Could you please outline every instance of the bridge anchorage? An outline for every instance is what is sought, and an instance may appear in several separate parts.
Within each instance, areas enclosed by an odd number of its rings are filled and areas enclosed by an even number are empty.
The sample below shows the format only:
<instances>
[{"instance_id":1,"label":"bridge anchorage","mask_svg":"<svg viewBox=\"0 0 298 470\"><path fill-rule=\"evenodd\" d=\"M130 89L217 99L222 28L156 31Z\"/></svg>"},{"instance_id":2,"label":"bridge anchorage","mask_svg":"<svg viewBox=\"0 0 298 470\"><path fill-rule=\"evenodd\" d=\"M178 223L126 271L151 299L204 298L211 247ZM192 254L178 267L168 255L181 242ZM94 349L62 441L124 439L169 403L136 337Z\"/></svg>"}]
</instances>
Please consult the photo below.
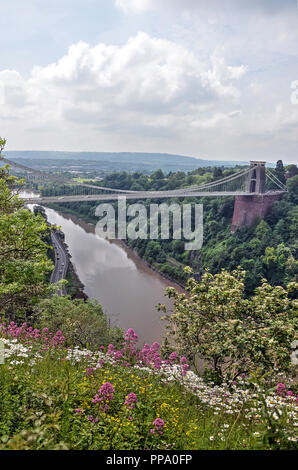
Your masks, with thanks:
<instances>
[{"instance_id":1,"label":"bridge anchorage","mask_svg":"<svg viewBox=\"0 0 298 470\"><path fill-rule=\"evenodd\" d=\"M266 162L262 161L251 161L246 183L246 189L247 195L238 195L235 197L234 210L231 229L233 233L237 228L246 226L249 227L253 225L258 219L262 219L269 213L273 203L278 200L279 200L282 194L287 191L286 186L278 180L274 174L270 170L265 168ZM277 186L278 190L266 191L266 177Z\"/></svg>"},{"instance_id":2,"label":"bridge anchorage","mask_svg":"<svg viewBox=\"0 0 298 470\"><path fill-rule=\"evenodd\" d=\"M218 180L198 186L193 186L175 190L155 191L132 191L103 187L86 183L82 183L66 180L62 177L54 175L38 170L33 169L2 157L1 161L24 171L32 177L41 178L50 182L54 188L56 183L65 185L75 193L71 195L54 195L46 197L42 196L38 198L24 198L25 204L38 202L39 204L87 201L109 201L116 200L121 196L134 200L195 197L213 197L234 196L235 200L231 231L234 232L238 227L251 226L256 220L265 217L268 213L274 201L278 200L287 189L267 167L265 161L250 161L250 167L240 170L236 173ZM268 179L273 189L267 190L266 185Z\"/></svg>"}]
</instances>

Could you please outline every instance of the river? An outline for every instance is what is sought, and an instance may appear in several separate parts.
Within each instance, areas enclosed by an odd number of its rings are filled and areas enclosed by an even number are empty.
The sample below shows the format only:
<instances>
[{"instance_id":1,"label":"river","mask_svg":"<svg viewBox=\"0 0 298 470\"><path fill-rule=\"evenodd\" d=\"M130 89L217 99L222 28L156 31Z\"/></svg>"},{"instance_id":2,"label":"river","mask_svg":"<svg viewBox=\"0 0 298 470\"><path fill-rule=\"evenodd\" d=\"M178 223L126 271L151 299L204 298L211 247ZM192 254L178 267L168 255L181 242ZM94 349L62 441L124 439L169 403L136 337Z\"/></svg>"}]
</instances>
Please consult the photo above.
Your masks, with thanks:
<instances>
[{"instance_id":1,"label":"river","mask_svg":"<svg viewBox=\"0 0 298 470\"><path fill-rule=\"evenodd\" d=\"M109 241L98 236L94 232L94 226L86 223L76 217L67 215L49 208L45 208L49 223L60 226L65 235L65 240L72 258L72 262L89 298L96 299L101 303L104 312L113 324L125 329L133 328L139 336L140 344L148 343L152 344L155 341L160 341L164 331L165 323L159 319L163 314L156 310L156 305L161 302L171 308L172 302L164 296L165 288L170 285L174 286L181 292L180 288L149 268L137 255L119 241Z\"/></svg>"}]
</instances>

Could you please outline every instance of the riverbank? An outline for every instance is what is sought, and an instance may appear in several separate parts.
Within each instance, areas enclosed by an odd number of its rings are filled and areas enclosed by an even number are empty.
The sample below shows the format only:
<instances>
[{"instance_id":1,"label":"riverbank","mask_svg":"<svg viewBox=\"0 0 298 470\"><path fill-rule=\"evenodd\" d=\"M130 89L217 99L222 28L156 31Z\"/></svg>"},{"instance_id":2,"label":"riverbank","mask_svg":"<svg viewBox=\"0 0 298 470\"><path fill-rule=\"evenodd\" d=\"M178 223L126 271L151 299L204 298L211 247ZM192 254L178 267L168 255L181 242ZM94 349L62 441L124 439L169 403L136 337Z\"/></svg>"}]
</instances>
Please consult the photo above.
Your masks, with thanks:
<instances>
[{"instance_id":1,"label":"riverbank","mask_svg":"<svg viewBox=\"0 0 298 470\"><path fill-rule=\"evenodd\" d=\"M85 287L83 283L81 281L78 275L72 262L70 260L66 279L67 281L66 290L67 288L67 293L72 299L81 298L85 300L89 299L87 295L84 291Z\"/></svg>"},{"instance_id":2,"label":"riverbank","mask_svg":"<svg viewBox=\"0 0 298 470\"><path fill-rule=\"evenodd\" d=\"M117 240L113 241L115 243L119 242L122 246L131 251L140 261L140 262L166 280L170 281L178 290L182 288L184 292L185 290L185 283L180 282L176 279L174 279L164 273L163 273L152 265L139 255L137 251L130 246L125 240Z\"/></svg>"},{"instance_id":3,"label":"riverbank","mask_svg":"<svg viewBox=\"0 0 298 470\"><path fill-rule=\"evenodd\" d=\"M51 274L50 281L52 283L56 283L63 278L68 282L61 291L59 295L69 295L72 299L81 298L87 301L88 297L84 292L85 286L81 281L71 260L71 256L68 245L65 242L65 234L54 225L50 224L46 213L43 206L37 206L33 209L35 213L40 213L48 225L51 236L47 241L48 245L52 247L48 252L49 259L54 262L55 266Z\"/></svg>"},{"instance_id":4,"label":"riverbank","mask_svg":"<svg viewBox=\"0 0 298 470\"><path fill-rule=\"evenodd\" d=\"M68 257L68 267L65 280L67 281L66 288L66 294L69 295L73 299L80 298L86 300L89 298L84 291L85 287L79 277L77 273L74 265L71 260L71 256L68 246L63 239L63 245Z\"/></svg>"},{"instance_id":5,"label":"riverbank","mask_svg":"<svg viewBox=\"0 0 298 470\"><path fill-rule=\"evenodd\" d=\"M172 286L180 290L181 289L185 290L185 286L186 282L182 282L175 277L173 277L162 271L155 266L144 259L126 240L122 240L114 239L109 242L122 247L127 252L129 252L135 256L138 260L140 264L149 269L155 273L163 279L169 281ZM90 233L95 233L95 224L91 217L87 216L84 214L77 215L73 210L68 208L66 203L62 205L56 204L50 204L50 203L45 206L50 208L65 216L71 216L72 219L84 227L84 229Z\"/></svg>"}]
</instances>

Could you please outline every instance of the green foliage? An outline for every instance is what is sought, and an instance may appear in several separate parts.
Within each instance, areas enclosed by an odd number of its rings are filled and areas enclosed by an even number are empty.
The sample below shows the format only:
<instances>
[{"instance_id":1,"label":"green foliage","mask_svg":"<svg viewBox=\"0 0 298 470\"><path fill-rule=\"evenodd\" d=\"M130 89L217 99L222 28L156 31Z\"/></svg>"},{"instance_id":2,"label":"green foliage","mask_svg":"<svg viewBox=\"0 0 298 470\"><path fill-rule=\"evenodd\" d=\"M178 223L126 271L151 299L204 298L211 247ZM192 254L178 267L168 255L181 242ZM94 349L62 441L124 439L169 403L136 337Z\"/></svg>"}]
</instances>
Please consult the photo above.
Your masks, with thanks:
<instances>
[{"instance_id":1,"label":"green foliage","mask_svg":"<svg viewBox=\"0 0 298 470\"><path fill-rule=\"evenodd\" d=\"M122 332L117 328L111 328L99 304L90 301L76 300L72 301L67 298L55 296L48 298L52 290L49 283L49 274L53 268L53 263L49 260L50 240L48 227L42 210L38 209L32 212L22 207L22 203L17 194L13 192L18 186L18 181L8 173L8 168L0 169L0 315L14 321L20 316L31 324L50 327L56 331L61 329L66 333L71 345L75 344L84 347L95 349L112 341L116 344L122 340Z\"/></svg>"},{"instance_id":2,"label":"green foliage","mask_svg":"<svg viewBox=\"0 0 298 470\"><path fill-rule=\"evenodd\" d=\"M287 181L287 186L289 193L293 196L298 196L298 176L297 174L291 178L290 177Z\"/></svg>"},{"instance_id":3,"label":"green foliage","mask_svg":"<svg viewBox=\"0 0 298 470\"><path fill-rule=\"evenodd\" d=\"M46 327L53 331L62 330L68 341L67 346L76 345L83 348L87 347L92 350L96 350L102 345L107 345L110 343L119 344L123 339L123 333L118 327L111 328L106 317L103 313L101 307L96 301L77 299L71 300L66 297L60 297L56 295L51 298L42 300L34 309L35 324L42 328Z\"/></svg>"},{"instance_id":4,"label":"green foliage","mask_svg":"<svg viewBox=\"0 0 298 470\"><path fill-rule=\"evenodd\" d=\"M224 202L219 199L210 200L204 199L204 243L200 255L202 268L207 268L214 274L223 269L232 270L240 266L246 271L245 288L246 294L252 295L256 287L260 285L262 278L266 278L271 284L285 287L288 282L297 280L297 245L298 217L297 206L298 198L295 193L298 186L298 180L294 181L296 177L287 179L288 194L284 195L282 199L273 204L270 214L251 228L242 228L231 234L230 229L233 207L233 199L230 207L228 199ZM275 262L269 260L269 253L274 253Z\"/></svg>"},{"instance_id":5,"label":"green foliage","mask_svg":"<svg viewBox=\"0 0 298 470\"><path fill-rule=\"evenodd\" d=\"M106 364L86 375L87 361L83 358L78 362L64 360L63 350L55 352L50 351L37 361L24 357L20 364L12 366L8 361L0 367L0 450L175 450L193 450L269 449L276 448L279 440L278 449L291 449L295 444L287 438L293 432L287 412L274 423L269 413L263 415L251 412L260 408L253 400L249 400L236 411L231 414L223 408L209 406L176 382L165 384L159 375L150 375L145 371ZM101 411L99 405L92 402L94 396L106 381L114 386L114 397L108 403L109 409L105 412ZM126 397L133 392L137 398L136 407L128 408L125 404ZM154 428L156 418L162 419L164 423L162 434L149 432ZM210 402L215 392L210 387ZM253 396L257 398L260 392L256 391Z\"/></svg>"},{"instance_id":6,"label":"green foliage","mask_svg":"<svg viewBox=\"0 0 298 470\"><path fill-rule=\"evenodd\" d=\"M298 319L297 314L298 301L292 299L293 292L297 289L298 285L293 283L289 284L286 289L271 286L264 279L261 285L250 299L245 298L244 291L245 272L239 270L232 273L224 271L216 275L205 273L199 283L192 278L188 279L187 288L189 294L180 294L173 288L167 288L167 296L174 299L175 305L173 313L166 316L169 341L175 345L180 354L184 354L195 363L199 359L203 359L208 367L212 369L219 380L232 380L239 375L258 368L262 373L277 369L281 372L288 372L292 370L291 355L291 344L297 336Z\"/></svg>"},{"instance_id":7,"label":"green foliage","mask_svg":"<svg viewBox=\"0 0 298 470\"><path fill-rule=\"evenodd\" d=\"M297 165L293 164L292 164L287 167L287 174L288 178L291 178L297 175L298 174L298 170Z\"/></svg>"},{"instance_id":8,"label":"green foliage","mask_svg":"<svg viewBox=\"0 0 298 470\"><path fill-rule=\"evenodd\" d=\"M42 216L36 217L28 210L23 207L18 195L13 193L12 189L16 187L18 183L16 179L9 175L7 167L3 167L0 171L0 292L0 314L6 314L12 319L21 314L25 314L37 301L38 297L45 295L47 291L46 276L52 268L52 264L47 257L47 251L48 247L42 239L47 231L47 227Z\"/></svg>"},{"instance_id":9,"label":"green foliage","mask_svg":"<svg viewBox=\"0 0 298 470\"><path fill-rule=\"evenodd\" d=\"M0 136L0 156L1 158L1 154L4 149L6 144L6 140L4 139Z\"/></svg>"},{"instance_id":10,"label":"green foliage","mask_svg":"<svg viewBox=\"0 0 298 470\"><path fill-rule=\"evenodd\" d=\"M278 160L276 166L276 170L275 168L276 175L279 181L284 184L286 183L285 175L285 171L282 160Z\"/></svg>"},{"instance_id":11,"label":"green foliage","mask_svg":"<svg viewBox=\"0 0 298 470\"><path fill-rule=\"evenodd\" d=\"M272 406L272 390L266 386L266 382L268 374L266 373L262 375L259 371L252 371L250 377L250 383L254 384L256 391L256 398L253 406L258 406L257 403L261 402L260 416L266 425L260 433L256 432L257 436L256 450L262 449L268 447L273 450L290 447L289 444L289 436L286 436L285 430L287 426L288 415L285 409L279 408ZM293 444L293 448L295 448L295 444ZM294 436L294 443L296 440Z\"/></svg>"}]
</instances>

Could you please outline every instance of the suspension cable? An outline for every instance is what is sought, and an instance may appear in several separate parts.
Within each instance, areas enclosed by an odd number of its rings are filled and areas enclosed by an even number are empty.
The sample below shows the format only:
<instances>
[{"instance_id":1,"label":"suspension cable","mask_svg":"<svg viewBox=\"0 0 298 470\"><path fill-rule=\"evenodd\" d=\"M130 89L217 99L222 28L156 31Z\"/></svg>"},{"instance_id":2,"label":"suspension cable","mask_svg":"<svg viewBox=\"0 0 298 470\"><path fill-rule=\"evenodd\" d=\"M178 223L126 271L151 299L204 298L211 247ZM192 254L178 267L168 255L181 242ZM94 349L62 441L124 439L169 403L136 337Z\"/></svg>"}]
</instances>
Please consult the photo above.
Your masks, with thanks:
<instances>
[{"instance_id":1,"label":"suspension cable","mask_svg":"<svg viewBox=\"0 0 298 470\"><path fill-rule=\"evenodd\" d=\"M191 188L184 188L183 192L188 191L194 191L203 189L215 186L222 183L227 183L236 179L237 179L251 171L251 168L245 170L221 179L219 180L204 184L204 185L199 186L195 186Z\"/></svg>"},{"instance_id":2,"label":"suspension cable","mask_svg":"<svg viewBox=\"0 0 298 470\"><path fill-rule=\"evenodd\" d=\"M282 189L286 191L287 191L287 189L286 185L283 184L274 174L270 172L268 168L267 170L267 174L269 178L270 179Z\"/></svg>"}]
</instances>

